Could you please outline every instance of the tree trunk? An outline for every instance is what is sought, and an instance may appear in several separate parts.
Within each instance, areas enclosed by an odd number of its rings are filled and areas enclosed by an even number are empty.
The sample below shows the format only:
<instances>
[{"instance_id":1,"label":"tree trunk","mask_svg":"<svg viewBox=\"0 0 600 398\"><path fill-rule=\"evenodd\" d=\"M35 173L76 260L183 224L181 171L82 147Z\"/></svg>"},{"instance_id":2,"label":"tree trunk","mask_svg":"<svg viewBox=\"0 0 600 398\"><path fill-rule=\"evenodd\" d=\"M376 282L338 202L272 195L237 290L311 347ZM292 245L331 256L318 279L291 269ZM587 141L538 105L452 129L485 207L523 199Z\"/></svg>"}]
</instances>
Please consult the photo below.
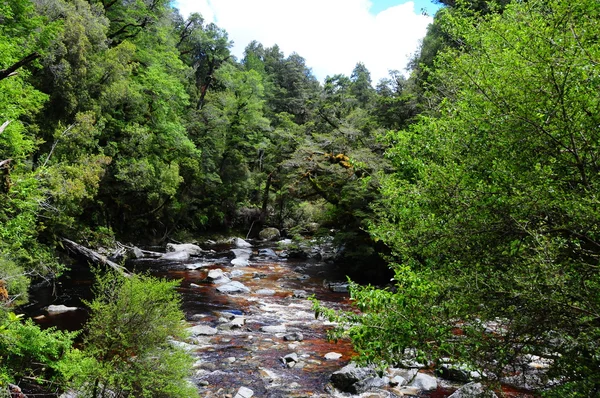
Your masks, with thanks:
<instances>
[{"instance_id":1,"label":"tree trunk","mask_svg":"<svg viewBox=\"0 0 600 398\"><path fill-rule=\"evenodd\" d=\"M131 274L124 267L109 260L104 256L90 249L85 247L65 238L62 238L62 242L64 242L69 249L78 254L86 258L92 262L96 264L106 265L112 268L120 273L124 276L129 277Z\"/></svg>"}]
</instances>

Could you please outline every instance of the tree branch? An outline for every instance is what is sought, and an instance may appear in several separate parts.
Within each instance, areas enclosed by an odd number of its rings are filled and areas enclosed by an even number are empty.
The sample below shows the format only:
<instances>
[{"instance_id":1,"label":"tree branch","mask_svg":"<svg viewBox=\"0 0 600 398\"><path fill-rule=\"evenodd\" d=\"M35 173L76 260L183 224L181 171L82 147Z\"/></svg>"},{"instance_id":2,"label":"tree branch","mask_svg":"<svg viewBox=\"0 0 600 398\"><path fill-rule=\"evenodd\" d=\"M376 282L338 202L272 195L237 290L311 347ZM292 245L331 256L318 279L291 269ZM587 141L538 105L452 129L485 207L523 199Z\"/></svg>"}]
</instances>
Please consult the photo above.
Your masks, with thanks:
<instances>
[{"instance_id":1,"label":"tree branch","mask_svg":"<svg viewBox=\"0 0 600 398\"><path fill-rule=\"evenodd\" d=\"M32 62L41 56L37 51L26 56L9 67L0 71L0 81L6 78L14 75L16 70Z\"/></svg>"},{"instance_id":2,"label":"tree branch","mask_svg":"<svg viewBox=\"0 0 600 398\"><path fill-rule=\"evenodd\" d=\"M124 267L109 260L104 256L90 249L76 243L66 238L61 239L66 245L66 246L74 252L85 257L94 263L99 264L106 265L112 268L117 271L124 276L128 277L131 275L128 270L124 268Z\"/></svg>"},{"instance_id":3,"label":"tree branch","mask_svg":"<svg viewBox=\"0 0 600 398\"><path fill-rule=\"evenodd\" d=\"M1 135L6 128L11 122L12 121L8 120L4 122L0 127L0 133Z\"/></svg>"}]
</instances>

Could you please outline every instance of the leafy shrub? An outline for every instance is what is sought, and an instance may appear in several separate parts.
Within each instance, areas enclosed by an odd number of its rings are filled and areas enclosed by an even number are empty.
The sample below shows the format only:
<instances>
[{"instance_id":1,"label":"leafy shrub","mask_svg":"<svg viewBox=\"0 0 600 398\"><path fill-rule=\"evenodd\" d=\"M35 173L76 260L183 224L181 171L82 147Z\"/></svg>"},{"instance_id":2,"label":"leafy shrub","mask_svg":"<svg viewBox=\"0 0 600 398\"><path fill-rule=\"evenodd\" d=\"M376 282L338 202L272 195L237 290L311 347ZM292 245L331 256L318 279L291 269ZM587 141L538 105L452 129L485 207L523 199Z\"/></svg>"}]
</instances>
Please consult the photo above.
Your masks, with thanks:
<instances>
[{"instance_id":1,"label":"leafy shrub","mask_svg":"<svg viewBox=\"0 0 600 398\"><path fill-rule=\"evenodd\" d=\"M42 330L30 320L22 322L21 317L9 312L0 312L0 392L6 388L8 383L16 383L26 376L30 380L36 380L40 383L48 381L57 382L61 385L65 381L63 370L69 368L71 359L71 352L72 342L77 333L71 332L58 331L53 328Z\"/></svg>"},{"instance_id":2,"label":"leafy shrub","mask_svg":"<svg viewBox=\"0 0 600 398\"><path fill-rule=\"evenodd\" d=\"M185 337L183 315L180 309L180 300L175 288L179 282L138 275L126 278L114 271L103 275L97 274L97 282L94 288L96 298L90 303L91 317L85 329L87 334L84 341L85 348L83 352L84 361L78 369L72 369L74 387L85 396L94 397L122 397L126 396L147 397L176 397L197 396L197 391L186 379L190 371L191 357L182 350L175 348L169 339Z\"/></svg>"}]
</instances>

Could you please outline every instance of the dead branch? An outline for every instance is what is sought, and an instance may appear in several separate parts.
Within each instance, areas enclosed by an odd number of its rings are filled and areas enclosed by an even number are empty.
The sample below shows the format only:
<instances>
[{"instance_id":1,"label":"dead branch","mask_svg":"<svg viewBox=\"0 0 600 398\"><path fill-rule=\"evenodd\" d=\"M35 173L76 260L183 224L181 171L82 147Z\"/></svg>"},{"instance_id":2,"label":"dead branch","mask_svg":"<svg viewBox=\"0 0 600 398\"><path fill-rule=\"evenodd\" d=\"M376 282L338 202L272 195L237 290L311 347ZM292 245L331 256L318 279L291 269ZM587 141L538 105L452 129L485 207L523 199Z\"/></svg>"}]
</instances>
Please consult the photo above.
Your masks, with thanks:
<instances>
[{"instance_id":1,"label":"dead branch","mask_svg":"<svg viewBox=\"0 0 600 398\"><path fill-rule=\"evenodd\" d=\"M122 275L127 277L131 276L130 272L122 266L109 260L104 256L90 249L76 243L66 238L62 238L62 240L70 250L86 258L92 262L96 264L106 265L121 273Z\"/></svg>"}]
</instances>

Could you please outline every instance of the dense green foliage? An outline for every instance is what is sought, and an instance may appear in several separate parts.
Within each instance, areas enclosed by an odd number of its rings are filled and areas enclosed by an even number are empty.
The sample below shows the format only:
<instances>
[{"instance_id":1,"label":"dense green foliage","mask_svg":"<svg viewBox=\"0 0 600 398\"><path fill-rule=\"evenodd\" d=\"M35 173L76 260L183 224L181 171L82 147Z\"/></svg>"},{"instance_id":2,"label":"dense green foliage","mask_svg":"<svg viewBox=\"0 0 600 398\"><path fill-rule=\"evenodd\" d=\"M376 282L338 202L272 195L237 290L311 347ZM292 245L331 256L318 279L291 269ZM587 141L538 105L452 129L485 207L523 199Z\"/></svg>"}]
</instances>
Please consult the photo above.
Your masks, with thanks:
<instances>
[{"instance_id":1,"label":"dense green foliage","mask_svg":"<svg viewBox=\"0 0 600 398\"><path fill-rule=\"evenodd\" d=\"M53 329L42 330L30 320L23 322L20 316L0 310L0 396L5 396L7 383L14 383L24 377L34 380L38 379L46 382L51 381L63 385L66 381L62 373L62 369L71 363L70 352L75 333L57 331Z\"/></svg>"},{"instance_id":2,"label":"dense green foliage","mask_svg":"<svg viewBox=\"0 0 600 398\"><path fill-rule=\"evenodd\" d=\"M190 375L191 357L181 349L174 347L170 340L184 337L184 323L183 314L179 307L179 297L175 289L178 281L168 281L137 275L126 278L116 271L102 275L98 274L95 289L95 299L90 303L91 317L85 328L86 336L78 367L70 370L69 377L73 379L74 387L84 396L95 397L123 397L127 396L144 397L192 397L197 395L196 389L185 379Z\"/></svg>"},{"instance_id":3,"label":"dense green foliage","mask_svg":"<svg viewBox=\"0 0 600 398\"><path fill-rule=\"evenodd\" d=\"M482 17L460 12L445 12L437 22L444 26L446 34L463 44L458 48L447 48L439 54L429 80L436 90L429 93L436 107L408 129L389 133L386 139L392 147L386 152L396 171L383 179L376 221L371 223L371 234L393 248L395 263L394 289L384 290L354 286L353 298L365 316L350 314L337 316L351 329L337 331L351 336L360 354L369 361L397 363L408 349L416 348L421 360L434 361L446 357L484 371L492 381L511 371L522 355L536 355L553 360L548 376L556 386L546 393L558 396L596 396L600 388L598 373L600 350L600 280L598 275L600 211L598 202L600 134L598 119L600 77L596 66L600 55L597 23L600 13L597 2L556 0L515 3L501 13Z\"/></svg>"},{"instance_id":4,"label":"dense green foliage","mask_svg":"<svg viewBox=\"0 0 600 398\"><path fill-rule=\"evenodd\" d=\"M95 396L111 393L145 396L193 394L183 382L188 357L171 349L165 338L179 335L181 318L172 284L143 277L120 279L112 275L101 277L82 351L70 350L72 335L43 331L7 312L26 301L30 277L61 274L60 238L67 238L93 246L117 239L163 241L183 235L228 228L250 229L253 236L265 225L278 227L289 237L333 232L348 274L362 281L388 279L380 254L392 262L393 288L383 289L353 285L353 297L362 314L338 314L319 308L351 328L336 331L351 336L363 360L395 363L411 348L425 361L446 357L484 371L492 379L506 372L525 354L553 359L550 376L559 382L550 393L592 395L598 391L600 297L598 220L599 87L598 6L595 0L566 1L444 0L412 64L410 78L396 71L375 85L365 65L359 62L350 76L334 75L319 83L301 56L251 42L240 61L231 56L228 33L194 13L185 20L167 1L0 0L0 337L6 365L1 368L0 384L26 376L68 381ZM38 358L45 370L23 367L22 355ZM139 329L152 333L152 344L140 344Z\"/></svg>"},{"instance_id":5,"label":"dense green foliage","mask_svg":"<svg viewBox=\"0 0 600 398\"><path fill-rule=\"evenodd\" d=\"M116 271L103 274L98 273L95 288L95 299L88 304L91 314L85 329L83 348L73 349L73 340L78 333L57 331L53 328L42 330L30 320L24 321L18 316L0 306L0 396L4 396L8 383L36 383L56 390L72 388L82 397L123 397L127 396L146 397L189 397L198 396L196 390L187 379L191 368L191 356L173 345L172 340L185 337L183 315L179 306L180 300L175 288L178 283L137 275L126 277Z\"/></svg>"}]
</instances>

